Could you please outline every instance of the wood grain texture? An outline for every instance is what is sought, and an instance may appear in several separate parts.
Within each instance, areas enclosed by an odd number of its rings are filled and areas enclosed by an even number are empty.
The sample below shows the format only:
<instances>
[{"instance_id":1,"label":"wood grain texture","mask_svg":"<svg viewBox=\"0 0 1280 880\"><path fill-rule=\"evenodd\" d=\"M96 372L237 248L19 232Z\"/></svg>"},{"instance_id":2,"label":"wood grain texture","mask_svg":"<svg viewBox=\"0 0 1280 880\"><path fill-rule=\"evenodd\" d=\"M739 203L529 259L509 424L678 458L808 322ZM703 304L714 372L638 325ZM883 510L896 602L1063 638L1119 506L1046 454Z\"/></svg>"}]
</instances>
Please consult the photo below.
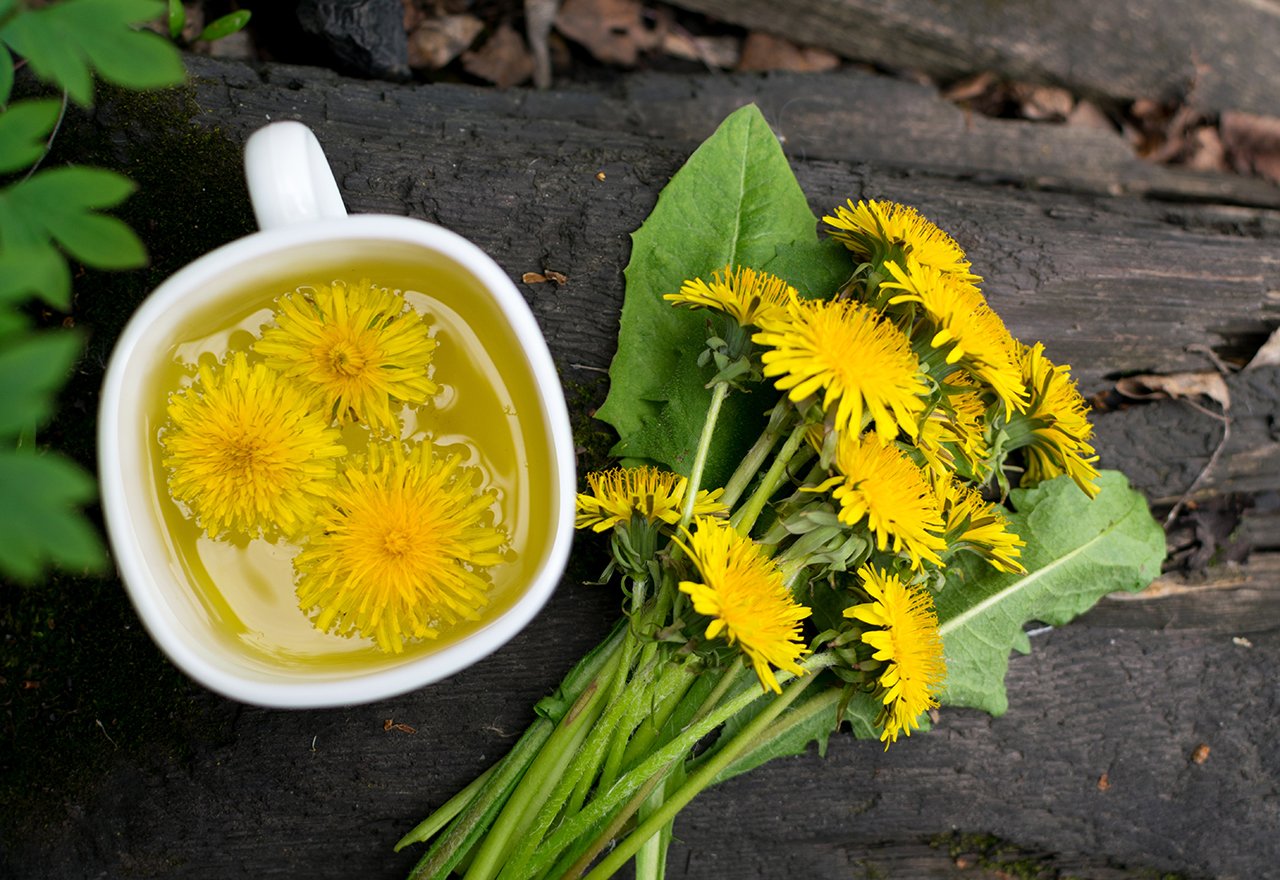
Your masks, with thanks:
<instances>
[{"instance_id":1,"label":"wood grain texture","mask_svg":"<svg viewBox=\"0 0 1280 880\"><path fill-rule=\"evenodd\" d=\"M1280 576L1273 555L1259 552L1240 568L1215 572L1219 586L1105 603L1071 626L1034 636L1032 653L1010 663L1010 712L997 720L973 711L943 710L935 730L890 749L836 736L825 760L814 754L775 762L699 797L680 817L669 877L695 879L999 876L978 836L994 836L1047 870L1104 880L1171 871L1190 877L1265 877L1280 856L1280 687ZM403 877L416 855L390 852L395 839L501 755L531 718L531 707L607 629L618 613L611 589L585 585L599 557L585 543L548 609L509 646L450 680L373 706L287 713L239 706L191 686L192 714L180 756L119 754L108 772L67 793L46 791L42 825L7 835L0 871L11 877L380 878ZM564 286L521 284L581 414L598 398L614 346L629 240L695 139L718 110L765 94L780 107L824 93L812 80L792 77L642 80L618 92L503 93L459 87L401 87L344 80L317 71L198 62L192 65L199 125L236 145L267 119L297 118L313 127L327 151L350 209L414 215L459 231L490 252L513 278L551 268L569 276ZM1025 148L1013 123L1008 154L994 135L966 155L962 127L948 133L964 163L935 162L944 149L905 136L884 160L794 150L791 157L801 185L820 213L847 197L891 198L914 204L961 240L1014 333L1045 340L1053 357L1073 363L1084 390L1101 390L1116 373L1204 369L1197 345L1242 355L1280 321L1280 217L1272 207L1233 195L1164 201L1154 189L1126 188L1126 164L1112 164L1116 196L1095 172L1063 175L1052 191L1010 172ZM1103 415L1097 422L1107 465L1129 468L1147 496L1167 501L1183 492L1217 441L1212 420L1171 401ZM1238 444L1206 488L1265 500L1275 490L1277 373L1232 377ZM831 112L893 95L906 116L929 117L934 95L852 76L830 87ZM120 156L137 156L145 124L121 130ZM1190 759L1201 742L1212 747L1203 765ZM86 736L85 749L110 751L102 738ZM106 106L100 124L119 124Z\"/></svg>"},{"instance_id":2,"label":"wood grain texture","mask_svg":"<svg viewBox=\"0 0 1280 880\"><path fill-rule=\"evenodd\" d=\"M1117 101L1145 98L1173 102L1184 100L1210 113L1234 108L1272 116L1280 111L1272 85L1280 78L1280 60L1273 47L1280 43L1280 7L1270 0L1229 0L1208 5L1190 0L1088 0L1074 4L1069 11L1040 0L1007 0L997 3L952 4L929 0L798 0L787 5L785 14L767 0L678 0L675 5L702 12L724 21L773 33L806 45L824 47L847 57L898 70L922 71L945 80L992 69L1009 78L1060 84L1077 92Z\"/></svg>"}]
</instances>

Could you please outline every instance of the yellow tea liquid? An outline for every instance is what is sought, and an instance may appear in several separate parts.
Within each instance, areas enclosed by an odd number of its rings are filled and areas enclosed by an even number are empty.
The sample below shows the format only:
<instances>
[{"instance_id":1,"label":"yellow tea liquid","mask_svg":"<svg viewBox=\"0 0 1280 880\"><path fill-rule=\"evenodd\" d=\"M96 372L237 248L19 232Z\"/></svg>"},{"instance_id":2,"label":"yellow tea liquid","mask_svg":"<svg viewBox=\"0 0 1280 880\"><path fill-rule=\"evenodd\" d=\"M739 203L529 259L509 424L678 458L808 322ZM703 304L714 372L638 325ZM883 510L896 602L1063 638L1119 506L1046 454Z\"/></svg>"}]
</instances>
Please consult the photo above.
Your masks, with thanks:
<instances>
[{"instance_id":1,"label":"yellow tea liquid","mask_svg":"<svg viewBox=\"0 0 1280 880\"><path fill-rule=\"evenodd\" d=\"M550 448L536 386L519 342L496 307L466 272L380 260L364 263L354 261L288 274L238 292L219 317L200 315L178 333L167 368L155 377L149 397L147 433L155 502L170 545L173 575L184 582L218 636L235 643L248 664L338 674L371 670L439 649L478 629L513 604L540 564L553 517ZM406 643L404 655L384 653L371 639L334 635L316 629L295 598L292 559L300 547L282 540L207 537L170 497L157 434L166 421L167 394L190 382L198 361L248 349L272 316L276 298L297 288L341 280L353 285L363 279L400 291L413 308L426 316L438 345L433 353L433 378L442 390L427 406L401 411L402 434L410 443L428 438L443 452L462 451L464 465L481 470L485 484L499 492L497 524L506 531L511 549L507 561L486 570L491 586L480 619L443 628L438 638ZM365 428L355 425L344 430L344 441L352 452L365 446Z\"/></svg>"}]
</instances>

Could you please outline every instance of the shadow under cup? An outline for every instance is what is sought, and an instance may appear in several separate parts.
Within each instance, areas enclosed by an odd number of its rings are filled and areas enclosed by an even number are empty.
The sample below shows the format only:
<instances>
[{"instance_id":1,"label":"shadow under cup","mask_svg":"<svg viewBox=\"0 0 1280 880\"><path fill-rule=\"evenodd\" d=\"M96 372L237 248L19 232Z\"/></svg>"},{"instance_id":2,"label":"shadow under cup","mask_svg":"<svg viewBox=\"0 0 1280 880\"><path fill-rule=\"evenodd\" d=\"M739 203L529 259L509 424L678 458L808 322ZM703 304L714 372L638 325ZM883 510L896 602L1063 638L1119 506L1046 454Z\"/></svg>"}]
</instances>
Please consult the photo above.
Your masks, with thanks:
<instances>
[{"instance_id":1,"label":"shadow under cup","mask_svg":"<svg viewBox=\"0 0 1280 880\"><path fill-rule=\"evenodd\" d=\"M515 635L546 602L563 572L571 539L575 475L567 412L553 364L533 316L501 268L467 241L444 229L406 218L357 216L257 233L203 257L169 279L146 300L123 332L109 367L101 401L99 451L103 504L112 550L134 605L152 637L178 666L207 687L242 701L281 707L343 705L387 697L444 678L490 653ZM304 286L365 280L403 292L413 306L427 315L436 344L432 375L443 391L426 407L407 412L406 432L464 456L499 493L499 518L514 553L490 570L489 603L479 618L444 629L439 639L414 642L401 654L382 653L370 640L320 633L296 604L291 569L292 545L262 539L231 541L204 537L169 495L157 435L166 418L166 400L198 360L220 357L229 347L246 348L279 295Z\"/></svg>"}]
</instances>

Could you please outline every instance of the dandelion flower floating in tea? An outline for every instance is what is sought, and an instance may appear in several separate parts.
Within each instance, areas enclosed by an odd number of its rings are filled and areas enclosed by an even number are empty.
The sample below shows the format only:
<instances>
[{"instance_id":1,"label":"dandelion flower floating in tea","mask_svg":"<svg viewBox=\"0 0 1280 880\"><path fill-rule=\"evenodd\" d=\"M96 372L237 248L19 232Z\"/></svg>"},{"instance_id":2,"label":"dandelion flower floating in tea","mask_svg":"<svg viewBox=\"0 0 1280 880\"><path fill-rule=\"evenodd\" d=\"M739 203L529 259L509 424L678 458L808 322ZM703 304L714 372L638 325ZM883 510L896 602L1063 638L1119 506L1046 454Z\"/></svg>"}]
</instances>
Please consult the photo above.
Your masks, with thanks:
<instances>
[{"instance_id":1,"label":"dandelion flower floating in tea","mask_svg":"<svg viewBox=\"0 0 1280 880\"><path fill-rule=\"evenodd\" d=\"M340 473L328 505L320 512L317 531L294 560L300 608L313 613L317 628L343 635L355 633L374 640L384 651L401 652L407 639L436 638L438 627L476 618L489 599L486 569L505 561L506 532L492 523L496 492L477 488L481 475L477 469L462 466L459 454L443 455L426 440L407 449L399 440L371 441L367 454L354 456Z\"/></svg>"},{"instance_id":2,"label":"dandelion flower floating in tea","mask_svg":"<svg viewBox=\"0 0 1280 880\"><path fill-rule=\"evenodd\" d=\"M688 483L685 477L650 466L632 468L618 468L587 474L590 492L577 495L576 529L590 528L597 533L629 522L633 516L638 516L653 524L662 523L673 526L679 521ZM724 489L718 488L712 491L700 490L695 498L693 511L694 515L727 514L727 509L718 500Z\"/></svg>"},{"instance_id":3,"label":"dandelion flower floating in tea","mask_svg":"<svg viewBox=\"0 0 1280 880\"><path fill-rule=\"evenodd\" d=\"M764 376L777 378L776 387L797 402L823 391L820 403L839 431L860 432L865 410L879 435L886 440L896 438L899 429L914 437L925 406L923 397L928 391L907 337L896 327L862 304L846 301L804 300L792 297L784 320L768 320L763 329L752 336L754 341L769 348L761 355Z\"/></svg>"},{"instance_id":4,"label":"dandelion flower floating in tea","mask_svg":"<svg viewBox=\"0 0 1280 880\"><path fill-rule=\"evenodd\" d=\"M704 635L709 639L722 635L730 645L736 644L750 661L763 687L774 692L782 691L772 670L776 667L796 675L804 674L799 662L806 652L801 636L801 621L810 616L810 609L795 602L784 584L782 573L751 539L742 536L725 520L713 517L698 517L685 549L701 576L701 582L681 581L678 589L691 597L695 612L711 618Z\"/></svg>"},{"instance_id":5,"label":"dandelion flower floating in tea","mask_svg":"<svg viewBox=\"0 0 1280 880\"><path fill-rule=\"evenodd\" d=\"M312 405L310 398L263 364L250 365L243 351L230 354L222 364L201 363L194 383L169 395L168 422L159 437L171 496L187 507L195 521L211 538L228 531L254 535L277 527L286 535L293 535L311 522L317 505L328 496L336 470L335 459L346 453L338 432Z\"/></svg>"},{"instance_id":6,"label":"dandelion flower floating in tea","mask_svg":"<svg viewBox=\"0 0 1280 880\"><path fill-rule=\"evenodd\" d=\"M396 433L395 405L422 405L440 390L429 374L435 343L425 319L397 292L375 286L366 279L353 286L341 281L290 292L279 299L274 325L266 327L253 349L273 368L317 393L340 423L361 422L373 429Z\"/></svg>"},{"instance_id":7,"label":"dandelion flower floating in tea","mask_svg":"<svg viewBox=\"0 0 1280 880\"><path fill-rule=\"evenodd\" d=\"M863 566L858 572L864 590L873 601L845 609L843 615L877 627L862 634L861 640L875 650L871 658L885 663L878 679L884 711L880 723L883 727L880 739L887 744L919 727L919 715L938 705L937 694L946 675L943 647L932 599L926 590L904 585L898 576L872 566Z\"/></svg>"}]
</instances>

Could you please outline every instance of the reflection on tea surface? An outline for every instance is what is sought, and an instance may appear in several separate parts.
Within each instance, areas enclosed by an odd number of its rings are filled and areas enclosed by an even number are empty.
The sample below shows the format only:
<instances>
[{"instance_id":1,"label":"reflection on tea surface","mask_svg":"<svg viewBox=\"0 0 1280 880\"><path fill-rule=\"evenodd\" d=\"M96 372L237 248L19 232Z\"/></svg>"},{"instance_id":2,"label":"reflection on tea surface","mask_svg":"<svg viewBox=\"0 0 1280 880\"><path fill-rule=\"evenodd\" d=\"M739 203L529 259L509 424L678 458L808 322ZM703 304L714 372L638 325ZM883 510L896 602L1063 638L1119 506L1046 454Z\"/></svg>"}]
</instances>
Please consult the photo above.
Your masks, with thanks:
<instances>
[{"instance_id":1,"label":"reflection on tea surface","mask_svg":"<svg viewBox=\"0 0 1280 880\"><path fill-rule=\"evenodd\" d=\"M174 575L184 582L218 636L236 643L247 664L337 674L389 665L454 642L511 606L538 569L549 526L550 453L536 388L519 344L498 311L466 276L379 261L376 265L352 265L237 293L221 322L187 327L173 343L171 360L155 381L149 409L150 458L157 511L166 528ZM373 329L392 369L373 370L379 353L335 329L345 321L356 329ZM280 468L243 464L256 456ZM210 438L239 437L234 444Z\"/></svg>"}]
</instances>

